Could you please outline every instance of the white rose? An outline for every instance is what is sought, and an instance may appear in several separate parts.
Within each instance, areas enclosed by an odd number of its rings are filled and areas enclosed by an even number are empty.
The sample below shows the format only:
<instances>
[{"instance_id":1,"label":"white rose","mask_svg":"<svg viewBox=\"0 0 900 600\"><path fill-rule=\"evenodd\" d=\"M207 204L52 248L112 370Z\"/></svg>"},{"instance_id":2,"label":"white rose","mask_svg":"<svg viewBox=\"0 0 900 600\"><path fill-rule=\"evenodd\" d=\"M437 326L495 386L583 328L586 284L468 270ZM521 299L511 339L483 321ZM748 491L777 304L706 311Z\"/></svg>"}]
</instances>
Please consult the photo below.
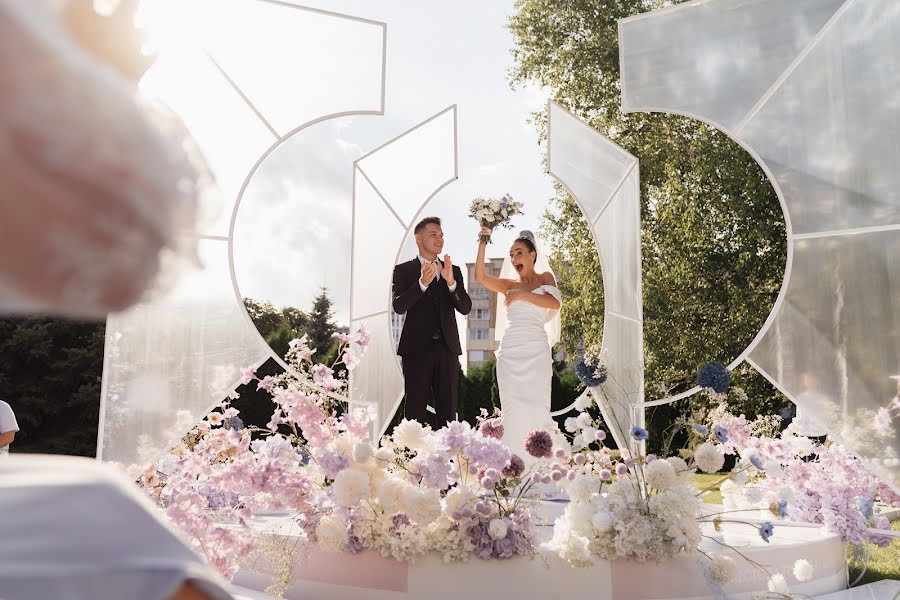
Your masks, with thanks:
<instances>
[{"instance_id":1,"label":"white rose","mask_svg":"<svg viewBox=\"0 0 900 600\"><path fill-rule=\"evenodd\" d=\"M710 473L718 472L724 465L724 453L719 445L716 445L706 441L695 449L694 458L695 463L699 469L705 472Z\"/></svg>"},{"instance_id":2,"label":"white rose","mask_svg":"<svg viewBox=\"0 0 900 600\"><path fill-rule=\"evenodd\" d=\"M491 201L489 206L490 206L491 211L496 214L500 211L501 207L501 203L496 200L492 200L494 201Z\"/></svg>"},{"instance_id":3,"label":"white rose","mask_svg":"<svg viewBox=\"0 0 900 600\"><path fill-rule=\"evenodd\" d=\"M490 521L488 531L492 539L497 540L503 539L507 536L508 530L506 523L502 519L496 518Z\"/></svg>"},{"instance_id":4,"label":"white rose","mask_svg":"<svg viewBox=\"0 0 900 600\"><path fill-rule=\"evenodd\" d=\"M324 551L329 552L341 552L346 545L348 537L346 524L341 520L332 516L327 516L321 520L315 532L319 547Z\"/></svg>"},{"instance_id":5,"label":"white rose","mask_svg":"<svg viewBox=\"0 0 900 600\"><path fill-rule=\"evenodd\" d=\"M358 463L365 463L373 454L372 448L370 444L361 442L354 445L352 452L353 459Z\"/></svg>"},{"instance_id":6,"label":"white rose","mask_svg":"<svg viewBox=\"0 0 900 600\"><path fill-rule=\"evenodd\" d=\"M332 486L332 496L334 500L338 505L346 507L351 507L357 504L363 499L369 496L371 492L369 475L365 472L353 469L346 469L337 474Z\"/></svg>"}]
</instances>

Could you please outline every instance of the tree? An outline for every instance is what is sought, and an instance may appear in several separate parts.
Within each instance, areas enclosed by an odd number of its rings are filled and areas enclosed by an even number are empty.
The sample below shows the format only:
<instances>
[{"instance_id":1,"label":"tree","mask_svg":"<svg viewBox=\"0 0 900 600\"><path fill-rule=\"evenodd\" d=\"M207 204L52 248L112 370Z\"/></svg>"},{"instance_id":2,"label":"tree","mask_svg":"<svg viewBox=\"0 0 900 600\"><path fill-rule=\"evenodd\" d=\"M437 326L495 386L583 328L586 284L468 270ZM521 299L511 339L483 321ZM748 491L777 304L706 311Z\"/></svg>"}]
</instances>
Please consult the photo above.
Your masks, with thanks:
<instances>
[{"instance_id":1,"label":"tree","mask_svg":"<svg viewBox=\"0 0 900 600\"><path fill-rule=\"evenodd\" d=\"M96 451L105 328L103 323L76 322L42 317L0 319L0 386L2 398L12 405L21 429L13 445L13 452L39 452L94 456Z\"/></svg>"},{"instance_id":2,"label":"tree","mask_svg":"<svg viewBox=\"0 0 900 600\"><path fill-rule=\"evenodd\" d=\"M774 189L752 157L724 134L696 120L670 114L623 114L620 108L618 19L657 7L660 2L647 0L519 0L508 25L515 39L512 85L538 84L552 90L553 98L640 159L645 344L647 392L651 399L691 387L697 368L712 359L728 363L747 346L767 318L780 288L785 267L786 247L784 220ZM562 348L571 355L583 337L586 343L599 341L602 334L603 297L599 265L588 228L575 203L560 187L553 200L554 213L545 214L542 231L550 238L553 267L567 262L571 268L560 272L560 286L564 295ZM759 394L757 409L786 401L757 374L744 368L739 377ZM674 407L664 407L647 416L665 422L672 420ZM546 115L537 115L535 121L541 139L545 134Z\"/></svg>"},{"instance_id":3,"label":"tree","mask_svg":"<svg viewBox=\"0 0 900 600\"><path fill-rule=\"evenodd\" d=\"M310 314L306 332L309 337L309 344L311 348L317 349L316 357L321 357L329 354L335 342L331 335L338 329L333 322L332 302L328 294L327 288L322 287L320 293L315 299Z\"/></svg>"}]
</instances>

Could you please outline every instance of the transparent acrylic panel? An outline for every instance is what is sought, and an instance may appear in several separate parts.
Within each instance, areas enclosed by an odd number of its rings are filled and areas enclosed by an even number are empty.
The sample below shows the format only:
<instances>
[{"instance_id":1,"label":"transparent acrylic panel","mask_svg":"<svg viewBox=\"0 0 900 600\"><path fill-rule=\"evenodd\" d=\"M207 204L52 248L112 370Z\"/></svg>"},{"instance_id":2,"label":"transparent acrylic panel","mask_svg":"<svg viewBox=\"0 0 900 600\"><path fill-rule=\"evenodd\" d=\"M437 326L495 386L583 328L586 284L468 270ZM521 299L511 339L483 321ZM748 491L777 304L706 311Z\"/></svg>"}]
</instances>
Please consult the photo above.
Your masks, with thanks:
<instances>
[{"instance_id":1,"label":"transparent acrylic panel","mask_svg":"<svg viewBox=\"0 0 900 600\"><path fill-rule=\"evenodd\" d=\"M600 252L604 287L604 300L605 310L636 320L642 320L642 304L641 281L642 276L641 255L640 206L640 193L638 169L634 169L596 221L594 230Z\"/></svg>"},{"instance_id":2,"label":"transparent acrylic panel","mask_svg":"<svg viewBox=\"0 0 900 600\"><path fill-rule=\"evenodd\" d=\"M607 312L604 319L604 330L602 346L607 358L607 380L602 387L602 393L596 394L594 398L602 398L598 403L619 447L628 447L631 442L629 431L633 425L643 426L643 410L633 410L633 403L643 402L643 342L642 325L638 322L616 316Z\"/></svg>"},{"instance_id":3,"label":"transparent acrylic panel","mask_svg":"<svg viewBox=\"0 0 900 600\"><path fill-rule=\"evenodd\" d=\"M358 166L387 200L393 209L409 228L412 220L425 202L440 186L456 177L455 142L455 108L450 108L358 161Z\"/></svg>"},{"instance_id":4,"label":"transparent acrylic panel","mask_svg":"<svg viewBox=\"0 0 900 600\"><path fill-rule=\"evenodd\" d=\"M167 105L182 119L216 180L219 193L208 196L200 207L198 233L205 235L227 236L235 202L245 179L264 151L275 142L274 136L251 110L204 54L198 48L181 48L177 51L163 52L157 61L141 81L141 92L146 96L157 99Z\"/></svg>"},{"instance_id":5,"label":"transparent acrylic panel","mask_svg":"<svg viewBox=\"0 0 900 600\"><path fill-rule=\"evenodd\" d=\"M311 120L336 113L366 111L377 112L382 110L383 64L385 29L383 24L256 0L206 0L209 5L209 23L201 29L200 38L204 47L272 126L282 135Z\"/></svg>"},{"instance_id":6,"label":"transparent acrylic panel","mask_svg":"<svg viewBox=\"0 0 900 600\"><path fill-rule=\"evenodd\" d=\"M549 102L548 171L564 183L580 203L589 222L593 222L622 182L627 173L636 166L637 160L625 151L604 137L554 102Z\"/></svg>"},{"instance_id":7,"label":"transparent acrylic panel","mask_svg":"<svg viewBox=\"0 0 900 600\"><path fill-rule=\"evenodd\" d=\"M793 269L786 298L773 326L750 356L798 405L804 414L814 418L874 467L879 469L895 487L900 479L898 425L894 418L900 411L896 381L892 377L900 374L900 231L886 231L795 241Z\"/></svg>"},{"instance_id":8,"label":"transparent acrylic panel","mask_svg":"<svg viewBox=\"0 0 900 600\"><path fill-rule=\"evenodd\" d=\"M101 434L98 447L98 458L142 467L162 454L202 418L210 408L236 387L243 368L257 366L270 356L270 350L260 337L235 296L228 267L227 244L222 241L200 240L198 249L205 268L181 279L177 285L159 297L122 313L110 315L107 322L101 413Z\"/></svg>"},{"instance_id":9,"label":"transparent acrylic panel","mask_svg":"<svg viewBox=\"0 0 900 600\"><path fill-rule=\"evenodd\" d=\"M393 268L395 259L406 230L382 199L357 169L355 174L354 189L353 243L351 285L351 316L353 320L373 314L388 311L390 307L390 298Z\"/></svg>"},{"instance_id":10,"label":"transparent acrylic panel","mask_svg":"<svg viewBox=\"0 0 900 600\"><path fill-rule=\"evenodd\" d=\"M355 330L362 322L366 325L373 337L371 345L358 366L352 371L350 379L350 398L352 402L369 403L375 407L377 416L374 425L375 432L379 436L384 426L388 424L393 416L393 412L403 395L404 384L398 356L396 355L391 334L391 321L389 311L375 316L351 322L351 330Z\"/></svg>"},{"instance_id":11,"label":"transparent acrylic panel","mask_svg":"<svg viewBox=\"0 0 900 600\"><path fill-rule=\"evenodd\" d=\"M840 0L720 0L691 3L638 16L620 22L620 49L623 67L622 72L623 109L627 112L656 110L698 115L727 129L735 128L801 51L815 36L844 2Z\"/></svg>"},{"instance_id":12,"label":"transparent acrylic panel","mask_svg":"<svg viewBox=\"0 0 900 600\"><path fill-rule=\"evenodd\" d=\"M896 35L900 24L900 7L891 0L852 3L834 22L828 31L745 127L742 136L762 157L780 186L788 205L794 232L798 234L900 223L900 109L900 38Z\"/></svg>"}]
</instances>

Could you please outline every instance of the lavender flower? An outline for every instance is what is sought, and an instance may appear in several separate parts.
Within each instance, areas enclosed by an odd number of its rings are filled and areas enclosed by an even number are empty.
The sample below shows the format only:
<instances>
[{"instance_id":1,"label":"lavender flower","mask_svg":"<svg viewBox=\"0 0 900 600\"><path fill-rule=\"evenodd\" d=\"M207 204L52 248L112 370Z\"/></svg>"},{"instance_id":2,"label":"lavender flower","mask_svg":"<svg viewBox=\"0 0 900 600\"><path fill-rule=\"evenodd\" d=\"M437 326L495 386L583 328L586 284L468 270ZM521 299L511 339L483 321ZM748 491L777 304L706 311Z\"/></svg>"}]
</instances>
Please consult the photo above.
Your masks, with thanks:
<instances>
[{"instance_id":1,"label":"lavender flower","mask_svg":"<svg viewBox=\"0 0 900 600\"><path fill-rule=\"evenodd\" d=\"M788 515L786 510L788 502L785 500L780 500L778 503L778 513L781 518L784 518Z\"/></svg>"},{"instance_id":2,"label":"lavender flower","mask_svg":"<svg viewBox=\"0 0 900 600\"><path fill-rule=\"evenodd\" d=\"M753 466L760 470L764 470L764 465L762 459L756 454L751 454L749 459Z\"/></svg>"},{"instance_id":3,"label":"lavender flower","mask_svg":"<svg viewBox=\"0 0 900 600\"><path fill-rule=\"evenodd\" d=\"M856 501L857 506L860 512L866 520L871 519L873 512L874 502L872 499L859 497Z\"/></svg>"},{"instance_id":4,"label":"lavender flower","mask_svg":"<svg viewBox=\"0 0 900 600\"><path fill-rule=\"evenodd\" d=\"M552 447L553 443L550 434L544 430L534 430L527 435L525 443L525 449L530 455L536 458L550 458L552 455Z\"/></svg>"}]
</instances>

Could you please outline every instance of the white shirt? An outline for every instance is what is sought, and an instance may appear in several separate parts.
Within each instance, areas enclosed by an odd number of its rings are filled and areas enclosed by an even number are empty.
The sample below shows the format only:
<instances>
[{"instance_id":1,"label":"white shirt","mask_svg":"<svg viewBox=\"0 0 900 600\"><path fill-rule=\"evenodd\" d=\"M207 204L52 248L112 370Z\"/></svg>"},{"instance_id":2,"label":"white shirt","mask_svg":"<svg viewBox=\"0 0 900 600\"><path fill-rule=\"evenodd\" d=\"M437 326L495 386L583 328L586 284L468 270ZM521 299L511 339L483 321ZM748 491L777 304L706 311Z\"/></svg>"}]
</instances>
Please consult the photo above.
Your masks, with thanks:
<instances>
[{"instance_id":1,"label":"white shirt","mask_svg":"<svg viewBox=\"0 0 900 600\"><path fill-rule=\"evenodd\" d=\"M18 432L19 430L15 416L9 404L1 400L0 401L0 434L12 431ZM9 453L9 445L0 447L0 455L5 455Z\"/></svg>"},{"instance_id":2,"label":"white shirt","mask_svg":"<svg viewBox=\"0 0 900 600\"><path fill-rule=\"evenodd\" d=\"M417 257L421 264L437 263L439 268L438 268L435 279L440 279L442 275L441 274L441 268L442 264L437 260L430 260L418 255ZM423 282L420 276L419 283L420 288L424 293L427 289L427 286ZM457 286L457 281L452 284L448 288L451 293L454 292Z\"/></svg>"}]
</instances>

